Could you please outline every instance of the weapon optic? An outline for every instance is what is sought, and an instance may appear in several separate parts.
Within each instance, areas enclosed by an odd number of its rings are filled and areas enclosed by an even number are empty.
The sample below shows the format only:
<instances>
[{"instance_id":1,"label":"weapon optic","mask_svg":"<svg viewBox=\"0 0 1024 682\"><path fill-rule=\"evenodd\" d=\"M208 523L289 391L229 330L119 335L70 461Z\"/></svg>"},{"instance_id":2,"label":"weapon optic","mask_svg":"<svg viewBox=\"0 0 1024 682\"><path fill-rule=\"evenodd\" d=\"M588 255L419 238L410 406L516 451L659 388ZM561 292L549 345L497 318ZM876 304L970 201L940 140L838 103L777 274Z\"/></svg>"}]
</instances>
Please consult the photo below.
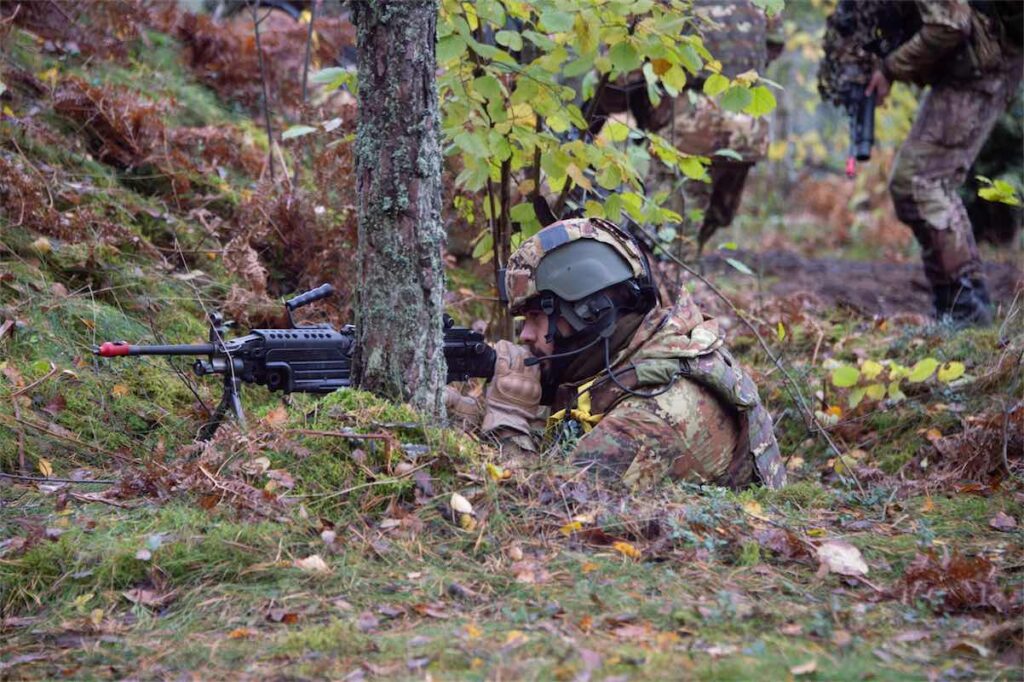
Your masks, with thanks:
<instances>
[{"instance_id":1,"label":"weapon optic","mask_svg":"<svg viewBox=\"0 0 1024 682\"><path fill-rule=\"evenodd\" d=\"M224 339L230 324L218 311L210 313L208 343L173 345L133 345L122 342L106 342L93 348L94 354L103 357L154 355L161 356L202 356L193 361L193 372L198 376L218 374L223 377L223 395L210 421L204 425L199 435L202 440L210 439L230 410L244 428L245 420L239 394L241 382L266 386L272 392L325 394L351 386L351 358L354 347L355 327L347 324L339 331L328 324L296 325L292 316L294 310L327 297L335 292L329 283L285 301L290 329L253 329L247 334L230 340ZM448 365L447 382L464 381L472 377L492 378L496 353L485 342L483 335L470 329L456 326L450 316L444 315L444 353Z\"/></svg>"}]
</instances>

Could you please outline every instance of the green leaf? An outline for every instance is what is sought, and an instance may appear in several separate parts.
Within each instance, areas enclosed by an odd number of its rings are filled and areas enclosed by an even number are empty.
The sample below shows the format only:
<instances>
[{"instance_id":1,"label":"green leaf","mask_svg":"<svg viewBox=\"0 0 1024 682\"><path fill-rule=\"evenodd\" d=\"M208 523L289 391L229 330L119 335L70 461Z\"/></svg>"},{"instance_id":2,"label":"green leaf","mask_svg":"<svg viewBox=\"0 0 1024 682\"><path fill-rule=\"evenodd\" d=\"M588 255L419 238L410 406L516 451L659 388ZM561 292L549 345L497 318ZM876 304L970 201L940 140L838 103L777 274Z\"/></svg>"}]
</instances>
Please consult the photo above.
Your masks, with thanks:
<instances>
[{"instance_id":1,"label":"green leaf","mask_svg":"<svg viewBox=\"0 0 1024 682\"><path fill-rule=\"evenodd\" d=\"M513 51L520 51L523 46L522 36L518 32L506 30L500 30L495 35L495 42L500 45L507 47Z\"/></svg>"},{"instance_id":2,"label":"green leaf","mask_svg":"<svg viewBox=\"0 0 1024 682\"><path fill-rule=\"evenodd\" d=\"M617 120L608 120L605 126L604 131L610 141L615 142L621 142L626 140L629 135L629 127Z\"/></svg>"},{"instance_id":3,"label":"green leaf","mask_svg":"<svg viewBox=\"0 0 1024 682\"><path fill-rule=\"evenodd\" d=\"M521 223L532 221L537 219L535 210L531 202L524 202L512 207L509 212L510 217L514 222Z\"/></svg>"},{"instance_id":4,"label":"green leaf","mask_svg":"<svg viewBox=\"0 0 1024 682\"><path fill-rule=\"evenodd\" d=\"M777 328L776 332L777 334L777 338L780 342L785 340L786 335L786 331L783 324L780 320L777 324Z\"/></svg>"},{"instance_id":5,"label":"green leaf","mask_svg":"<svg viewBox=\"0 0 1024 682\"><path fill-rule=\"evenodd\" d=\"M439 64L443 64L460 57L465 53L467 45L464 38L458 34L452 34L438 40L436 48L436 58Z\"/></svg>"},{"instance_id":6,"label":"green leaf","mask_svg":"<svg viewBox=\"0 0 1024 682\"><path fill-rule=\"evenodd\" d=\"M621 173L618 167L613 164L608 164L597 177L597 181L600 186L606 189L614 189L620 186L622 181Z\"/></svg>"},{"instance_id":7,"label":"green leaf","mask_svg":"<svg viewBox=\"0 0 1024 682\"><path fill-rule=\"evenodd\" d=\"M477 242L472 253L472 258L479 259L486 254L491 254L493 247L493 235L488 229Z\"/></svg>"},{"instance_id":8,"label":"green leaf","mask_svg":"<svg viewBox=\"0 0 1024 682\"><path fill-rule=\"evenodd\" d=\"M915 364L910 373L908 380L913 383L920 383L929 379L935 371L939 364L937 360L933 358L925 358Z\"/></svg>"},{"instance_id":9,"label":"green leaf","mask_svg":"<svg viewBox=\"0 0 1024 682\"><path fill-rule=\"evenodd\" d=\"M780 13L785 8L785 0L753 0L753 4L757 7L763 10L770 16L774 16Z\"/></svg>"},{"instance_id":10,"label":"green leaf","mask_svg":"<svg viewBox=\"0 0 1024 682\"><path fill-rule=\"evenodd\" d=\"M889 399L897 402L906 398L905 394L901 391L900 380L894 380L889 383L888 388L888 393Z\"/></svg>"},{"instance_id":11,"label":"green leaf","mask_svg":"<svg viewBox=\"0 0 1024 682\"><path fill-rule=\"evenodd\" d=\"M630 72L640 67L641 63L641 58L635 47L627 41L622 41L614 45L609 52L609 57L615 70L624 73Z\"/></svg>"},{"instance_id":12,"label":"green leaf","mask_svg":"<svg viewBox=\"0 0 1024 682\"><path fill-rule=\"evenodd\" d=\"M523 37L524 37L542 50L546 52L553 50L558 45L547 36L536 31L528 30L522 33Z\"/></svg>"},{"instance_id":13,"label":"green leaf","mask_svg":"<svg viewBox=\"0 0 1024 682\"><path fill-rule=\"evenodd\" d=\"M575 78L591 71L594 66L594 60L592 56L584 56L569 62L562 71L565 77L570 78Z\"/></svg>"},{"instance_id":14,"label":"green leaf","mask_svg":"<svg viewBox=\"0 0 1024 682\"><path fill-rule=\"evenodd\" d=\"M937 376L938 380L943 383L949 383L961 377L965 372L965 367L963 363L956 361L952 361L944 364L939 368Z\"/></svg>"},{"instance_id":15,"label":"green leaf","mask_svg":"<svg viewBox=\"0 0 1024 682\"><path fill-rule=\"evenodd\" d=\"M743 157L737 152L735 150L723 148L715 151L712 155L728 158L739 161L743 161Z\"/></svg>"},{"instance_id":16,"label":"green leaf","mask_svg":"<svg viewBox=\"0 0 1024 682\"><path fill-rule=\"evenodd\" d=\"M832 384L837 387L842 388L846 388L854 386L858 382L860 375L860 371L855 367L844 365L833 370L831 377Z\"/></svg>"},{"instance_id":17,"label":"green leaf","mask_svg":"<svg viewBox=\"0 0 1024 682\"><path fill-rule=\"evenodd\" d=\"M688 44L682 47L679 53L680 59L684 67L691 73L698 73L703 67L703 63L697 51L693 46Z\"/></svg>"},{"instance_id":18,"label":"green leaf","mask_svg":"<svg viewBox=\"0 0 1024 682\"><path fill-rule=\"evenodd\" d=\"M685 87L687 79L685 72L674 64L669 70L662 74L661 79L670 95L676 96Z\"/></svg>"},{"instance_id":19,"label":"green leaf","mask_svg":"<svg viewBox=\"0 0 1024 682\"><path fill-rule=\"evenodd\" d=\"M738 250L738 244L733 241L729 241L731 242L726 242L722 244L718 248L720 249L734 251Z\"/></svg>"},{"instance_id":20,"label":"green leaf","mask_svg":"<svg viewBox=\"0 0 1024 682\"><path fill-rule=\"evenodd\" d=\"M720 104L724 110L735 112L741 112L751 103L753 98L750 89L737 85L733 85L722 96L720 100Z\"/></svg>"},{"instance_id":21,"label":"green leaf","mask_svg":"<svg viewBox=\"0 0 1024 682\"><path fill-rule=\"evenodd\" d=\"M286 140L300 137L317 132L317 128L306 125L293 125L284 131L281 136L281 140Z\"/></svg>"},{"instance_id":22,"label":"green leaf","mask_svg":"<svg viewBox=\"0 0 1024 682\"><path fill-rule=\"evenodd\" d=\"M866 391L865 387L856 387L850 393L848 399L848 405L850 409L857 407L864 398Z\"/></svg>"},{"instance_id":23,"label":"green leaf","mask_svg":"<svg viewBox=\"0 0 1024 682\"><path fill-rule=\"evenodd\" d=\"M473 84L473 89L480 94L490 100L498 100L502 98L502 87L498 79L493 76L488 74L474 79Z\"/></svg>"},{"instance_id":24,"label":"green leaf","mask_svg":"<svg viewBox=\"0 0 1024 682\"><path fill-rule=\"evenodd\" d=\"M755 274L747 265L736 259L730 257L726 257L725 259L727 263L740 272L747 275L754 276Z\"/></svg>"},{"instance_id":25,"label":"green leaf","mask_svg":"<svg viewBox=\"0 0 1024 682\"><path fill-rule=\"evenodd\" d=\"M886 386L881 383L873 383L865 387L867 397L874 400L880 400L886 396Z\"/></svg>"},{"instance_id":26,"label":"green leaf","mask_svg":"<svg viewBox=\"0 0 1024 682\"><path fill-rule=\"evenodd\" d=\"M711 74L706 80L703 87L703 92L708 95L713 97L718 95L725 91L729 86L729 79L721 74Z\"/></svg>"},{"instance_id":27,"label":"green leaf","mask_svg":"<svg viewBox=\"0 0 1024 682\"><path fill-rule=\"evenodd\" d=\"M884 368L880 363L870 360L866 360L861 367L861 371L867 380L873 380L880 375Z\"/></svg>"},{"instance_id":28,"label":"green leaf","mask_svg":"<svg viewBox=\"0 0 1024 682\"><path fill-rule=\"evenodd\" d=\"M766 115L775 109L776 105L776 100L774 96L768 88L764 86L756 86L750 90L752 99L750 104L744 108L744 112L752 116L759 117Z\"/></svg>"},{"instance_id":29,"label":"green leaf","mask_svg":"<svg viewBox=\"0 0 1024 682\"><path fill-rule=\"evenodd\" d=\"M552 9L546 9L541 12L540 19L541 27L551 32L565 32L569 31L573 28L574 16L570 13Z\"/></svg>"},{"instance_id":30,"label":"green leaf","mask_svg":"<svg viewBox=\"0 0 1024 682\"><path fill-rule=\"evenodd\" d=\"M309 76L309 82L317 84L324 84L333 82L340 76L348 75L349 71L340 67L330 67L316 72Z\"/></svg>"},{"instance_id":31,"label":"green leaf","mask_svg":"<svg viewBox=\"0 0 1024 682\"><path fill-rule=\"evenodd\" d=\"M689 179L701 180L705 178L706 174L705 166L698 157L685 157L679 161L679 169Z\"/></svg>"},{"instance_id":32,"label":"green leaf","mask_svg":"<svg viewBox=\"0 0 1024 682\"><path fill-rule=\"evenodd\" d=\"M467 154L478 159L485 159L488 155L488 147L483 132L478 133L469 131L463 131L453 138L454 143Z\"/></svg>"}]
</instances>

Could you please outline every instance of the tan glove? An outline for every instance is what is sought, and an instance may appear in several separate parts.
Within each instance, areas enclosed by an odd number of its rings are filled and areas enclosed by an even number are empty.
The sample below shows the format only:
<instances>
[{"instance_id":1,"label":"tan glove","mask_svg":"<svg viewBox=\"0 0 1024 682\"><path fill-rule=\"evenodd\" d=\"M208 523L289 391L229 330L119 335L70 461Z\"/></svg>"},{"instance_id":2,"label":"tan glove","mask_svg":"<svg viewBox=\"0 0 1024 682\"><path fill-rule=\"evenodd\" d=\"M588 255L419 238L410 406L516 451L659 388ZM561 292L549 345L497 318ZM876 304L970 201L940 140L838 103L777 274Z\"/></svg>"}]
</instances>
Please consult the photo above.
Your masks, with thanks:
<instances>
[{"instance_id":1,"label":"tan glove","mask_svg":"<svg viewBox=\"0 0 1024 682\"><path fill-rule=\"evenodd\" d=\"M495 344L496 357L494 375L485 392L485 407L482 429L485 434L501 428L507 428L523 434L530 434L529 422L536 417L541 397L540 368L536 365L527 367L523 362L532 356L527 348L502 340Z\"/></svg>"},{"instance_id":2,"label":"tan glove","mask_svg":"<svg viewBox=\"0 0 1024 682\"><path fill-rule=\"evenodd\" d=\"M469 431L479 426L483 412L481 406L477 400L469 396L462 395L458 390L451 386L445 386L445 404L449 419L452 425L465 431Z\"/></svg>"}]
</instances>

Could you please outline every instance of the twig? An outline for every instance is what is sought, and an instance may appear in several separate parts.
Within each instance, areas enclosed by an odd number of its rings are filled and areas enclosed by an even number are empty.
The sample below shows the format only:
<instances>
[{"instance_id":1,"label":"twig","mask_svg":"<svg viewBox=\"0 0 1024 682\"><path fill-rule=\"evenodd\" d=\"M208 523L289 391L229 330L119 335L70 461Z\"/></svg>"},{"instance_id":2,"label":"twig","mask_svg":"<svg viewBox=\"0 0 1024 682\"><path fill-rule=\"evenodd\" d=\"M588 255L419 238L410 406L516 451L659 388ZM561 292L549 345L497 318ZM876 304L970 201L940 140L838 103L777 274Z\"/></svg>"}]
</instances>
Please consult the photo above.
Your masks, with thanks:
<instances>
[{"instance_id":1,"label":"twig","mask_svg":"<svg viewBox=\"0 0 1024 682\"><path fill-rule=\"evenodd\" d=\"M94 494L81 494L73 492L69 492L70 497L79 501L100 503L105 504L119 508L128 509L132 509L135 505L115 501L100 497Z\"/></svg>"},{"instance_id":2,"label":"twig","mask_svg":"<svg viewBox=\"0 0 1024 682\"><path fill-rule=\"evenodd\" d=\"M255 42L261 81L264 110L264 120L269 149L268 150L268 166L271 183L275 181L275 171L273 151L274 144L270 116L270 108L266 74L260 36L259 25L263 20L258 17L258 4L253 1L250 5L251 14L254 24Z\"/></svg>"},{"instance_id":3,"label":"twig","mask_svg":"<svg viewBox=\"0 0 1024 682\"><path fill-rule=\"evenodd\" d=\"M0 414L0 421L5 421L9 427L11 421L37 430L56 439L63 440L113 458L123 462L141 466L141 462L133 458L107 450L101 447L81 440L77 438L52 431L46 426L16 416L13 420L6 421L10 419L5 415Z\"/></svg>"},{"instance_id":4,"label":"twig","mask_svg":"<svg viewBox=\"0 0 1024 682\"><path fill-rule=\"evenodd\" d=\"M307 101L307 92L308 74L311 61L311 53L314 30L314 26L319 0L315 0L311 4L310 17L304 62L302 81L302 105L304 106Z\"/></svg>"},{"instance_id":5,"label":"twig","mask_svg":"<svg viewBox=\"0 0 1024 682\"><path fill-rule=\"evenodd\" d=\"M15 391L10 395L13 397L17 397L27 392L50 378L58 372L58 367L51 362L50 365L51 367L49 372L39 379L26 386Z\"/></svg>"},{"instance_id":6,"label":"twig","mask_svg":"<svg viewBox=\"0 0 1024 682\"><path fill-rule=\"evenodd\" d=\"M115 485L121 481L100 479L92 480L84 480L44 477L40 477L11 474L0 472L0 478L5 478L35 482L61 483L76 484L92 484Z\"/></svg>"},{"instance_id":7,"label":"twig","mask_svg":"<svg viewBox=\"0 0 1024 682\"><path fill-rule=\"evenodd\" d=\"M705 277L669 252L665 251L666 255L678 265L703 283L718 297L725 303L742 323L749 328L767 355L782 374L788 391L809 422L817 431L837 456L841 457L843 453L807 405L798 385L773 352L754 325L738 310L731 300L727 297ZM862 485L852 468L846 467L861 493L865 493ZM648 238L655 238L642 227L638 225L639 229L646 234ZM838 475L843 479L843 474Z\"/></svg>"},{"instance_id":8,"label":"twig","mask_svg":"<svg viewBox=\"0 0 1024 682\"><path fill-rule=\"evenodd\" d=\"M19 471L23 474L27 474L28 471L25 454L24 432L19 430L18 433L18 453ZM12 395L11 402L16 420L21 422L21 413L17 398Z\"/></svg>"}]
</instances>

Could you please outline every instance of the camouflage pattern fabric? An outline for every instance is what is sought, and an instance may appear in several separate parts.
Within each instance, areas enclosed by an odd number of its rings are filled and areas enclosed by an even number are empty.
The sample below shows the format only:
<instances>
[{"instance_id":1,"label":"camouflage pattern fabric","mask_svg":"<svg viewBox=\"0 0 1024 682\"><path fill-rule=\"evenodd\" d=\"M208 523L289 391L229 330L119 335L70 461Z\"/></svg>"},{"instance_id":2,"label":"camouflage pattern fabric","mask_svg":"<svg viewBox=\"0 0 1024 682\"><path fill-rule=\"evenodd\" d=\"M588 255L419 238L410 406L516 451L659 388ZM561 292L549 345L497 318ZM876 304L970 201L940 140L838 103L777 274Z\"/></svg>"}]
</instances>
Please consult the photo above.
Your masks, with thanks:
<instances>
[{"instance_id":1,"label":"camouflage pattern fabric","mask_svg":"<svg viewBox=\"0 0 1024 682\"><path fill-rule=\"evenodd\" d=\"M511 313L518 314L525 302L537 295L535 272L538 264L545 254L568 243L581 239L593 239L610 245L622 256L633 270L633 276L638 278L644 275L644 258L635 241L610 221L594 218L578 218L563 220L549 225L527 240L511 255L506 266L505 287Z\"/></svg>"},{"instance_id":2,"label":"camouflage pattern fabric","mask_svg":"<svg viewBox=\"0 0 1024 682\"><path fill-rule=\"evenodd\" d=\"M920 31L885 59L886 71L902 79L934 83L921 103L913 128L897 154L889 186L898 217L912 229L921 247L925 273L933 288L951 285L962 277L975 278L980 274L981 263L967 212L957 192L990 132L1020 85L1022 65L1020 53L992 41L995 33L991 20L957 1L916 2L923 23ZM937 30L959 35L963 50L936 38L928 32Z\"/></svg>"},{"instance_id":3,"label":"camouflage pattern fabric","mask_svg":"<svg viewBox=\"0 0 1024 682\"><path fill-rule=\"evenodd\" d=\"M667 391L650 399L631 395L601 374L590 388L591 412L605 414L599 423L580 439L570 456L577 464L593 466L604 477L618 479L632 489L644 488L666 477L685 481L741 487L756 480L773 489L785 484L785 473L769 414L761 403L754 383L723 347L723 339L715 320L705 319L685 289L680 291L674 306L669 311L659 307L649 313L629 344L613 360L612 367L621 384L639 393L656 393L670 385ZM576 394L571 385L558 394L562 402ZM554 409L572 406L556 402Z\"/></svg>"},{"instance_id":4,"label":"camouflage pattern fabric","mask_svg":"<svg viewBox=\"0 0 1024 682\"><path fill-rule=\"evenodd\" d=\"M981 263L967 211L957 192L984 142L1015 91L1020 80L1021 62L1019 58L1011 62L1003 73L978 79L967 84L959 83L933 86L922 102L910 133L898 152L889 185L897 216L912 229L921 247L925 273L933 287L951 284L963 276L974 277L979 274Z\"/></svg>"}]
</instances>

